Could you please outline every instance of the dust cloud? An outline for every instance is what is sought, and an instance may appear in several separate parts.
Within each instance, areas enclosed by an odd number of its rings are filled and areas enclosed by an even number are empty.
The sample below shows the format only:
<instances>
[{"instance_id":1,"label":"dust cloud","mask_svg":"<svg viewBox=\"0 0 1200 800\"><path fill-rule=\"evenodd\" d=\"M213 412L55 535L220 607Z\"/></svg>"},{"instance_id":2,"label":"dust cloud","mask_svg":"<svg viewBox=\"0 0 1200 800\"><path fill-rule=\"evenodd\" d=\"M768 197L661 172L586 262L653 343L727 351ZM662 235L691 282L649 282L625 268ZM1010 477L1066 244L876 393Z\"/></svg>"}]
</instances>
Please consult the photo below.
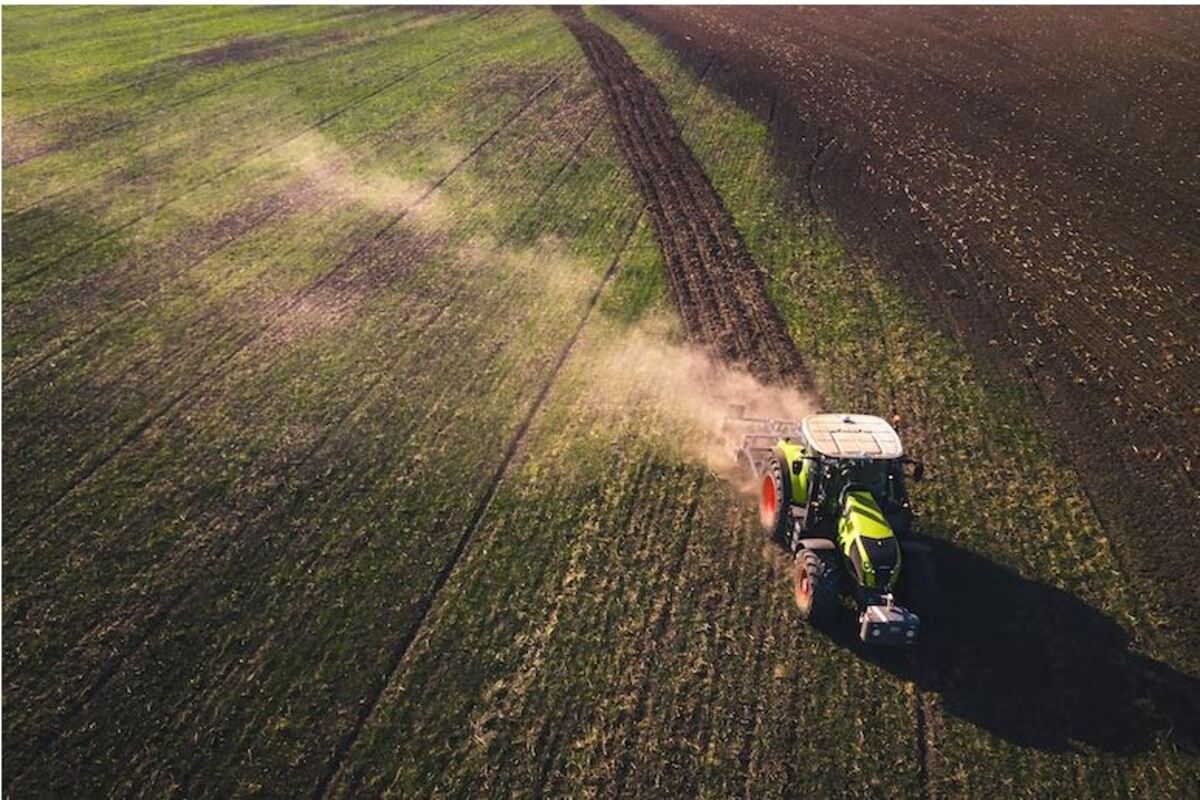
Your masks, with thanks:
<instances>
[{"instance_id":1,"label":"dust cloud","mask_svg":"<svg viewBox=\"0 0 1200 800\"><path fill-rule=\"evenodd\" d=\"M703 348L678 341L674 319L654 314L631 327L616 326L599 335L588 350L584 394L590 411L614 422L636 418L636 429L659 440L664 449L681 459L702 464L738 488L744 479L732 455L741 431L726 424L732 406L742 406L747 416L798 419L819 409L816 399L791 387L764 384L742 369L723 363ZM280 164L318 192L393 213L407 209L426 230L438 230L450 224L438 211L425 182L407 180L356 164L350 153L315 132L297 138L279 152ZM568 246L548 236L531 246L512 251L486 235L476 234L458 243L455 262L469 273L484 269L528 287L524 302L566 309L588 303L595 275L570 255ZM445 159L452 164L456 154L445 153Z\"/></svg>"},{"instance_id":2,"label":"dust cloud","mask_svg":"<svg viewBox=\"0 0 1200 800\"><path fill-rule=\"evenodd\" d=\"M666 446L682 458L701 462L739 489L747 476L740 474L733 458L734 446L742 431L727 422L732 406L743 406L746 416L797 419L820 410L815 398L792 387L765 385L745 371L722 363L700 347L671 341L668 322L653 320L635 327L604 345L586 383L594 406L608 413L636 414L666 437Z\"/></svg>"},{"instance_id":3,"label":"dust cloud","mask_svg":"<svg viewBox=\"0 0 1200 800\"><path fill-rule=\"evenodd\" d=\"M358 165L353 155L318 133L310 131L290 141L275 152L272 157L278 166L294 174L308 185L313 192L331 196L345 203L358 203L380 211L398 213L405 210L426 220L437 222L440 218L439 207L431 195L432 182L410 180L376 169L365 169ZM448 149L435 158L439 165L451 165L460 157Z\"/></svg>"}]
</instances>

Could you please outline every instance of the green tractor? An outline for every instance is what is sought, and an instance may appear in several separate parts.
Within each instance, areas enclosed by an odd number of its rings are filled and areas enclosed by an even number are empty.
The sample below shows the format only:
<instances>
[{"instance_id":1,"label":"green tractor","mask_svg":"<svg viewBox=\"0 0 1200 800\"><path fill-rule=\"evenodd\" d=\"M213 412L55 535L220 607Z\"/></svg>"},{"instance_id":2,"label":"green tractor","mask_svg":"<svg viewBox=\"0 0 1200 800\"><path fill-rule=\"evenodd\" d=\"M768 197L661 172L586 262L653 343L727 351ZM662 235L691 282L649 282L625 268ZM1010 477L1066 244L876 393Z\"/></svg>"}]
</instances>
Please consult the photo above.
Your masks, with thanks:
<instances>
[{"instance_id":1,"label":"green tractor","mask_svg":"<svg viewBox=\"0 0 1200 800\"><path fill-rule=\"evenodd\" d=\"M794 557L793 580L796 603L802 616L822 628L832 624L847 595L857 607L860 639L873 645L912 645L921 625L916 609L926 615L935 593L932 555L928 546L914 540L910 533L912 514L904 479L921 480L924 465L906 457L898 434L889 423L879 417L854 414L816 414L799 421L745 417L743 407L733 407L726 427L742 433L735 446L735 458L753 473L758 483L760 520L769 537Z\"/></svg>"}]
</instances>

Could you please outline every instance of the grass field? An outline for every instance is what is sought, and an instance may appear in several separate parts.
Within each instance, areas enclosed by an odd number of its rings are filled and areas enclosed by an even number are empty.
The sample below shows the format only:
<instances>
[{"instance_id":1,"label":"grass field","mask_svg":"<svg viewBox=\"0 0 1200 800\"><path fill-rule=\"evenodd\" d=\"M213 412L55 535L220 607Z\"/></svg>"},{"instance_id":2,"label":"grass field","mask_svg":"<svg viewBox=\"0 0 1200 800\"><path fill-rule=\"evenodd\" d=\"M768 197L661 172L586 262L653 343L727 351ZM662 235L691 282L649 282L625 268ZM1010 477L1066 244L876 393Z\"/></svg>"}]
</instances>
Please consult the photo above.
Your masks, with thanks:
<instances>
[{"instance_id":1,"label":"grass field","mask_svg":"<svg viewBox=\"0 0 1200 800\"><path fill-rule=\"evenodd\" d=\"M915 489L923 530L946 542L948 610L920 660L876 657L800 624L782 557L765 545L750 504L721 479L711 443L712 383L732 394L753 382L698 360L684 345L653 230L617 145L601 91L574 37L550 9L10 8L4 9L4 793L19 796L637 795L642 796L1186 796L1197 791L1195 655L1173 646L1168 624L1122 572L1070 465L1026 411L1027 399L938 332L906 294L790 205L770 157L766 129L680 65L646 33L604 11L590 11L655 82L754 255L802 356L828 403L901 416L907 446L930 464L931 480Z\"/></svg>"}]
</instances>

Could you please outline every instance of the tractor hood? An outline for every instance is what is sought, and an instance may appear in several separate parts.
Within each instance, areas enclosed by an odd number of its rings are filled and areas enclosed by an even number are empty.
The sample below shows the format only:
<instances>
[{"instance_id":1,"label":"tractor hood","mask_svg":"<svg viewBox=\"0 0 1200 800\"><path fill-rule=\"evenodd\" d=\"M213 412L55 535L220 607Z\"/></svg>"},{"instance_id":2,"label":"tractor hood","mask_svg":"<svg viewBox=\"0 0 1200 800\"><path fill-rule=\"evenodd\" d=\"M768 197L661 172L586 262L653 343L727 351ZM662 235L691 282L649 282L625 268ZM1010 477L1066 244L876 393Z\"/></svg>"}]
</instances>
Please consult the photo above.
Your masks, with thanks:
<instances>
[{"instance_id":1,"label":"tractor hood","mask_svg":"<svg viewBox=\"0 0 1200 800\"><path fill-rule=\"evenodd\" d=\"M880 592L890 591L899 575L901 554L897 539L870 491L863 489L849 489L844 493L837 526L839 548L852 567L860 588Z\"/></svg>"}]
</instances>

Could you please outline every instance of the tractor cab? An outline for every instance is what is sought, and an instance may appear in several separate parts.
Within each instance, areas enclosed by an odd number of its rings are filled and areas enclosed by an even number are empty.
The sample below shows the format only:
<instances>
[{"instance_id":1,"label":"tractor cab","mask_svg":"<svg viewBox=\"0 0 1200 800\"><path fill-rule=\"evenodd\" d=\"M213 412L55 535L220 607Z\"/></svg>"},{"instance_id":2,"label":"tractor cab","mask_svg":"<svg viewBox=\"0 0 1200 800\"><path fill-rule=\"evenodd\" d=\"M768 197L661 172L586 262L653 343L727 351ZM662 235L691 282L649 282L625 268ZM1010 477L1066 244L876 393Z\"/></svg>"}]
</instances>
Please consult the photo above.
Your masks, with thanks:
<instances>
[{"instance_id":1,"label":"tractor cab","mask_svg":"<svg viewBox=\"0 0 1200 800\"><path fill-rule=\"evenodd\" d=\"M887 421L875 416L855 414L819 414L805 418L800 425L800 433L807 458L811 462L813 497L806 512L814 514L810 527L815 530L847 508L846 496L852 492L867 491L892 529L901 536L909 531L911 511L903 481L903 466L912 462L906 458L899 435ZM915 464L914 477L919 479L924 470L920 464Z\"/></svg>"}]
</instances>

